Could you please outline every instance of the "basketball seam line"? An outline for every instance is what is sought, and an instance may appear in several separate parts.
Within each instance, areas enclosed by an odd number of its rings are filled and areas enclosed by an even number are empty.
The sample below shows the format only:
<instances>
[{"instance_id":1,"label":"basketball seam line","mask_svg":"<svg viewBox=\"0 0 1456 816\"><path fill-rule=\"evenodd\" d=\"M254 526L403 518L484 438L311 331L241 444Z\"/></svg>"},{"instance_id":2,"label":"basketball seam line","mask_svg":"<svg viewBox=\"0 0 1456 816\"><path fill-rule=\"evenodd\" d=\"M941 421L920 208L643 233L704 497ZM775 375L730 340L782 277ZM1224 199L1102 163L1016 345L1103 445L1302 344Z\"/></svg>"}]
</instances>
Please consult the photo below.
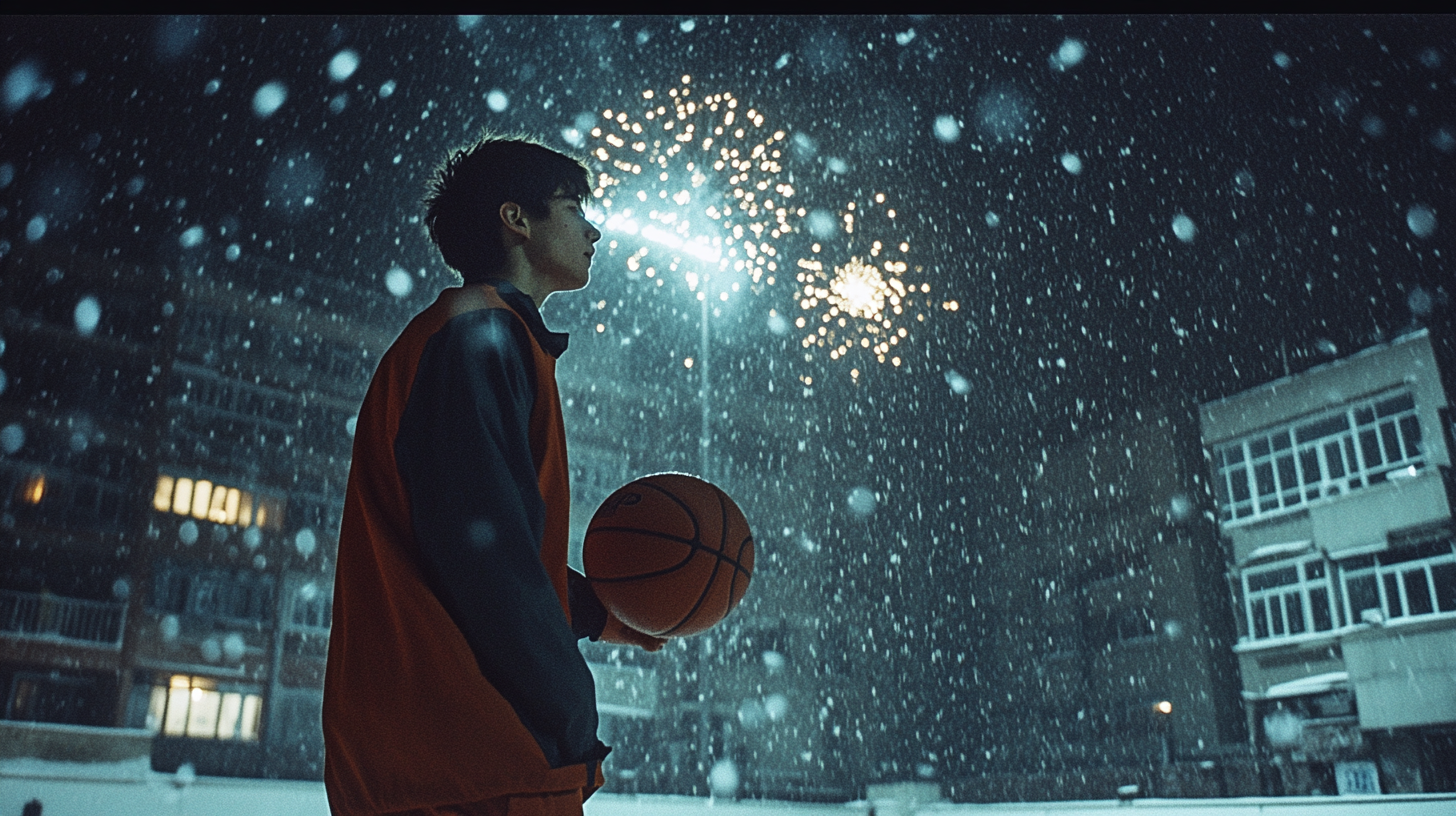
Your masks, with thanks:
<instances>
[{"instance_id":1,"label":"basketball seam line","mask_svg":"<svg viewBox=\"0 0 1456 816\"><path fill-rule=\"evenodd\" d=\"M591 581L602 583L614 583L658 577L681 568L699 551L710 553L721 561L732 564L735 569L735 580L738 573L751 577L753 572L741 563L741 553L744 545L753 540L751 535L744 538L740 544L738 557L730 557L723 551L711 548L698 539L690 540L636 528L624 527L598 527L592 532L620 532L643 533L672 542L682 544L691 548L687 557L682 561L669 567L653 572L620 577L612 577L588 576Z\"/></svg>"},{"instance_id":2,"label":"basketball seam line","mask_svg":"<svg viewBox=\"0 0 1456 816\"><path fill-rule=\"evenodd\" d=\"M597 527L588 532L607 531L641 533L688 546L690 552L682 561L668 568L651 573L615 578L588 577L590 581L601 583L616 583L643 580L672 573L684 567L701 551L711 553L715 559L708 581L695 604L678 623L657 636L670 635L688 623L702 606L714 584L724 562L734 565L728 589L728 606L720 620L732 611L734 590L740 573L751 579L752 572L741 564L744 547L753 541L751 533L740 542L737 556L729 557L726 553L728 526L726 496L720 488L711 484L720 509L720 543L716 551L701 541L701 528L695 512L675 494L649 482L644 482L641 487L653 489L676 504L693 523L693 536L690 540L664 533L628 527Z\"/></svg>"},{"instance_id":3,"label":"basketball seam line","mask_svg":"<svg viewBox=\"0 0 1456 816\"><path fill-rule=\"evenodd\" d=\"M701 542L701 528L694 510L671 491L644 480L640 487L652 489L676 504L693 523L693 536L691 540L685 540L668 534L626 527L598 527L593 531L609 531L645 533L689 546L692 550L687 558L669 570L623 578L590 578L595 581L611 583L655 577L680 568L688 562L699 549L713 553L718 559L728 561L735 566L734 579L739 571L751 578L751 572L741 565L742 543L737 558L728 558L722 545L716 552ZM707 483L714 491L714 495L718 500L721 515L720 527L723 536L727 534L725 495L718 486ZM751 533L744 541L752 541Z\"/></svg>"},{"instance_id":4,"label":"basketball seam line","mask_svg":"<svg viewBox=\"0 0 1456 816\"><path fill-rule=\"evenodd\" d=\"M726 508L723 503L721 490L713 486L720 508L720 542L716 553L719 557L715 561L710 575L698 599L693 606L676 625L662 634L667 636L680 629L693 619L702 607L715 583L720 569L726 558L724 554L727 531ZM701 540L701 528L695 530L695 539ZM732 582L730 580L729 595L731 605ZM737 569L733 573L733 579L737 578ZM726 610L719 620L726 616ZM694 548L693 555L698 551ZM694 520L696 528L696 515Z\"/></svg>"}]
</instances>

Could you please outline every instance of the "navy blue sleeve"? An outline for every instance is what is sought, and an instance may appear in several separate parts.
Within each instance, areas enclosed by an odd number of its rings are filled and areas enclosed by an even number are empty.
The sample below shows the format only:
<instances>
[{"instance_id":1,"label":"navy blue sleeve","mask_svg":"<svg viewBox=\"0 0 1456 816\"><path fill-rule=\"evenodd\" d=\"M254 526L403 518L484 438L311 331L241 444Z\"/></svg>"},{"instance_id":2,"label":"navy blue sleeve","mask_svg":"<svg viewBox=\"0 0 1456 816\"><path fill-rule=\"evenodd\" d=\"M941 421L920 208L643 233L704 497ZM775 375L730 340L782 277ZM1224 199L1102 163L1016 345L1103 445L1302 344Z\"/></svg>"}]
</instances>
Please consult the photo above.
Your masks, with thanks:
<instances>
[{"instance_id":1,"label":"navy blue sleeve","mask_svg":"<svg viewBox=\"0 0 1456 816\"><path fill-rule=\"evenodd\" d=\"M578 639L588 638L595 642L600 639L607 621L607 611L588 580L581 574L569 569L568 574L569 598L573 630Z\"/></svg>"},{"instance_id":2,"label":"navy blue sleeve","mask_svg":"<svg viewBox=\"0 0 1456 816\"><path fill-rule=\"evenodd\" d=\"M469 312L450 321L426 344L395 441L396 459L408 497L425 580L463 633L484 676L512 706L554 768L603 758L608 750L596 737L598 721L593 680L539 554L546 512L529 443L529 422L535 394L528 334L512 313L497 308Z\"/></svg>"}]
</instances>

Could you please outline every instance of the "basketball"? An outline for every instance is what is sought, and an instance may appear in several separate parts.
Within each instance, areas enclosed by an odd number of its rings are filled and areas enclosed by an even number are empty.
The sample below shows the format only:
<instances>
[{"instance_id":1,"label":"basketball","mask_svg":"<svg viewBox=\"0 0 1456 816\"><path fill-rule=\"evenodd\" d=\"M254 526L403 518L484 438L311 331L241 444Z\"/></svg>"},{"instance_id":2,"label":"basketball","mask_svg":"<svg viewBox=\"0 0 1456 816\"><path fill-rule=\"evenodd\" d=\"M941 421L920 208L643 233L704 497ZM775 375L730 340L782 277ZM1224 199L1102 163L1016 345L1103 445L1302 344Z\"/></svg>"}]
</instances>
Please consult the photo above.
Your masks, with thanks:
<instances>
[{"instance_id":1,"label":"basketball","mask_svg":"<svg viewBox=\"0 0 1456 816\"><path fill-rule=\"evenodd\" d=\"M679 637L698 633L713 627L738 605L748 588L753 569L754 543L745 515L722 489L697 477L675 472L640 477L617 490L603 502L590 521L583 545L583 568L601 602L623 623L640 632L659 637Z\"/></svg>"}]
</instances>

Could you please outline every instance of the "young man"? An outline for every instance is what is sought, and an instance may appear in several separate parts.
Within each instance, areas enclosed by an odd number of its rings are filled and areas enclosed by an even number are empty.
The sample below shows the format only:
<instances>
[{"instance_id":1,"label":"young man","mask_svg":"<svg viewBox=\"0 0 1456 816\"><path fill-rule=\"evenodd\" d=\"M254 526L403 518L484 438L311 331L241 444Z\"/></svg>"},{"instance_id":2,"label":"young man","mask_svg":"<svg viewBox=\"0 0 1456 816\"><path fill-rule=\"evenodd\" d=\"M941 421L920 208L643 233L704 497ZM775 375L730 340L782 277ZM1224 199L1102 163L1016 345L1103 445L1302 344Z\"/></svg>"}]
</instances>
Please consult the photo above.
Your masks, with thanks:
<instances>
[{"instance_id":1,"label":"young man","mask_svg":"<svg viewBox=\"0 0 1456 816\"><path fill-rule=\"evenodd\" d=\"M428 233L444 259L464 280L412 320L379 363L358 418L340 540L323 714L326 788L334 814L580 814L582 801L601 785L601 761L609 751L595 736L598 722L592 678L576 644L581 636L659 649L664 641L630 630L607 613L583 578L566 567L569 495L565 437L553 370L568 337L545 328L538 308L552 293L585 287L598 232L582 214L590 178L584 165L533 141L487 137L451 153L433 177L425 203Z\"/></svg>"}]
</instances>

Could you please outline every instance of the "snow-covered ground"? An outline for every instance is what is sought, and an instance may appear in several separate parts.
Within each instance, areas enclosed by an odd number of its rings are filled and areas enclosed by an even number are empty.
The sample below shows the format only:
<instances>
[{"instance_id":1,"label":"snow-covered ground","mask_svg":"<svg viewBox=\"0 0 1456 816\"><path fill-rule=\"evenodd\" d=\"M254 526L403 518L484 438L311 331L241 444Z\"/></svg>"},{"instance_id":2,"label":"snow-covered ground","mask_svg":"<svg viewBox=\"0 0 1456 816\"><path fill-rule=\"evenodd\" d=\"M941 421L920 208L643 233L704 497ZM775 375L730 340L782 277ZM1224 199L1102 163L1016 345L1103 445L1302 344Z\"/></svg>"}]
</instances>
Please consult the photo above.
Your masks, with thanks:
<instances>
[{"instance_id":1,"label":"snow-covered ground","mask_svg":"<svg viewBox=\"0 0 1456 816\"><path fill-rule=\"evenodd\" d=\"M106 765L77 765L26 760L0 761L0 816L19 816L26 802L40 800L44 816L327 816L328 808L322 784L309 782L253 780L210 777L189 778L149 771L144 761ZM908 807L892 802L874 802L875 816L955 815L1058 816L1135 811L1140 816L1171 814L1202 816L1326 816L1453 816L1456 812L1456 793L1397 796L1250 798L1217 800L1140 800L1125 804L1109 801L977 805L937 803ZM734 802L683 797L602 794L593 797L586 806L587 816L805 816L861 816L871 812L871 803L809 804L775 802Z\"/></svg>"}]
</instances>

